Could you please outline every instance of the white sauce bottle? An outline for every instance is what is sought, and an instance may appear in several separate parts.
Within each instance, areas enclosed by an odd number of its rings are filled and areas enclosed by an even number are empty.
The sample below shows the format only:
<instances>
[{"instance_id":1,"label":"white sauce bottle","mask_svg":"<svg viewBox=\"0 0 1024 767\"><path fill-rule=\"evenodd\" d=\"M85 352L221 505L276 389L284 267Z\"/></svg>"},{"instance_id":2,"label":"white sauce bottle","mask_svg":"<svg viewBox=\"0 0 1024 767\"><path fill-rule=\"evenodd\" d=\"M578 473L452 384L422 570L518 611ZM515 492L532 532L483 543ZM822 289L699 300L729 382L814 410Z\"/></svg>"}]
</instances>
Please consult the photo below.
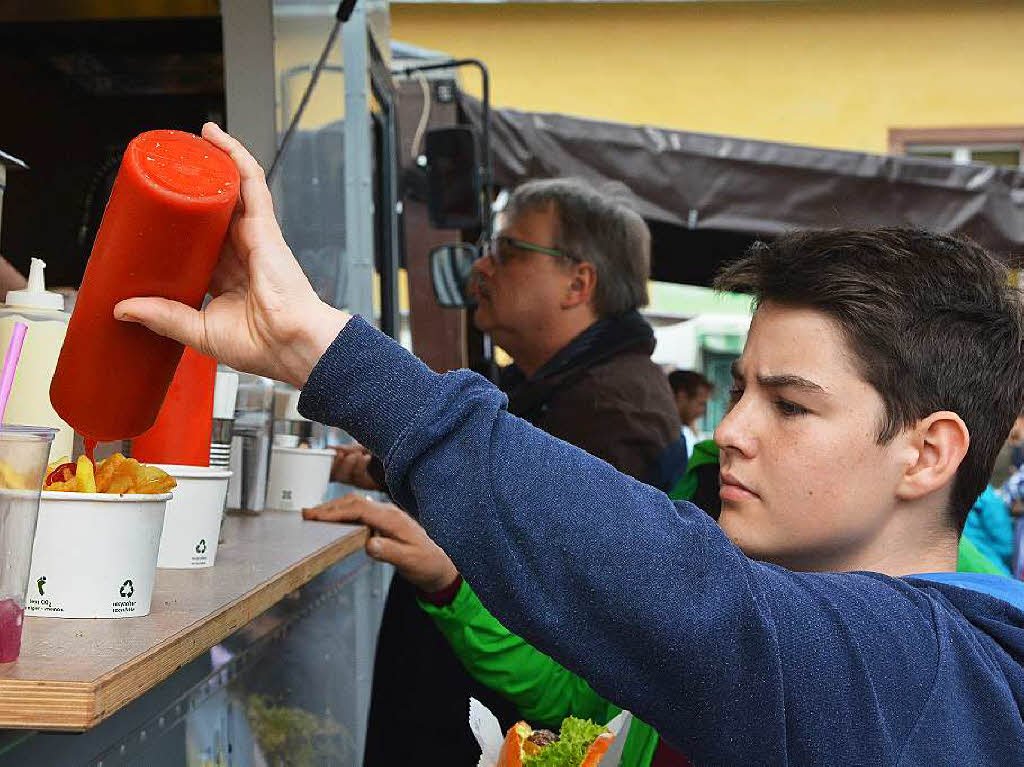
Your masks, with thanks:
<instances>
[{"instance_id":1,"label":"white sauce bottle","mask_svg":"<svg viewBox=\"0 0 1024 767\"><path fill-rule=\"evenodd\" d=\"M5 304L0 305L0 355L9 344L16 321L28 324L28 329L3 423L49 427L58 429L49 453L51 462L63 457L71 457L75 431L59 417L50 403L49 390L71 315L64 311L64 297L58 293L46 291L44 277L45 262L32 257L27 289L7 292Z\"/></svg>"}]
</instances>

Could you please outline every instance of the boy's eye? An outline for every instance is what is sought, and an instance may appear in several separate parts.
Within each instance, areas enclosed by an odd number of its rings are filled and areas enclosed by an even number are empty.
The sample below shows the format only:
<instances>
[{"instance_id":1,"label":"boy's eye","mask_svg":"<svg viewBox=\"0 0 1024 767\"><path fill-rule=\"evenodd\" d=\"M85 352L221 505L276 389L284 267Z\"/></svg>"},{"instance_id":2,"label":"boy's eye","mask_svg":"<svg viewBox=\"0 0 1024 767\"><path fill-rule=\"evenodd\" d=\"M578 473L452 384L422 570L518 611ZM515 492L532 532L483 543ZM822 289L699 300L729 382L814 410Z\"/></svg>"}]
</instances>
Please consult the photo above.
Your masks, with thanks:
<instances>
[{"instance_id":1,"label":"boy's eye","mask_svg":"<svg viewBox=\"0 0 1024 767\"><path fill-rule=\"evenodd\" d=\"M729 391L729 398L728 402L730 407L736 404L743 395L743 388L737 386L733 386Z\"/></svg>"},{"instance_id":2,"label":"boy's eye","mask_svg":"<svg viewBox=\"0 0 1024 767\"><path fill-rule=\"evenodd\" d=\"M782 415L787 417L805 414L808 412L805 408L792 402L780 398L776 400L775 405L778 410Z\"/></svg>"}]
</instances>

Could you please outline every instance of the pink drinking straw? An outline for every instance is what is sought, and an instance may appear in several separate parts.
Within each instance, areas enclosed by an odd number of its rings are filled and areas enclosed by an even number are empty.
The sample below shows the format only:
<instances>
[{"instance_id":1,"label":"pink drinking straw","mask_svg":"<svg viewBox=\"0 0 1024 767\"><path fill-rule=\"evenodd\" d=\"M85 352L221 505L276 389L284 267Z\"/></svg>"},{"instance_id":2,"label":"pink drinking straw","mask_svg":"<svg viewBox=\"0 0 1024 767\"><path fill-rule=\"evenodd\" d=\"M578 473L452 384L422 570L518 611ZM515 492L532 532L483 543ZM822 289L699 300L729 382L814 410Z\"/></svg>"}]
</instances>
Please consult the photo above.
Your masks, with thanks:
<instances>
[{"instance_id":1,"label":"pink drinking straw","mask_svg":"<svg viewBox=\"0 0 1024 767\"><path fill-rule=\"evenodd\" d=\"M28 327L26 323L16 322L14 328L11 339L6 352L0 377L0 423L2 423L13 384L17 365L19 361Z\"/></svg>"}]
</instances>

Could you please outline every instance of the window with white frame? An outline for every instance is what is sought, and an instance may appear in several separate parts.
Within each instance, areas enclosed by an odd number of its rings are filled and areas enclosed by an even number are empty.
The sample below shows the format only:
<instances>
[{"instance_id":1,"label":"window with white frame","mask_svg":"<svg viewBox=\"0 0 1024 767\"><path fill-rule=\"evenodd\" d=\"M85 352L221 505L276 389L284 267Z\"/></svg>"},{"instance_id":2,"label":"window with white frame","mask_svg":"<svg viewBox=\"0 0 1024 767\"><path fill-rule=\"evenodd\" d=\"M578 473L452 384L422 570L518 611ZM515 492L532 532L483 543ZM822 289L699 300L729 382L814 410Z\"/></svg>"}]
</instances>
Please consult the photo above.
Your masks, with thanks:
<instances>
[{"instance_id":1,"label":"window with white frame","mask_svg":"<svg viewBox=\"0 0 1024 767\"><path fill-rule=\"evenodd\" d=\"M908 156L937 158L950 160L958 164L977 163L979 162L1008 167L1024 167L1021 144L980 144L939 145L931 144L910 144L905 146L904 154Z\"/></svg>"},{"instance_id":2,"label":"window with white frame","mask_svg":"<svg viewBox=\"0 0 1024 767\"><path fill-rule=\"evenodd\" d=\"M1024 126L998 126L1000 127L890 129L889 134L889 145L891 153L909 156L934 158L948 160L959 164L976 163L987 163L998 166L1024 168Z\"/></svg>"}]
</instances>

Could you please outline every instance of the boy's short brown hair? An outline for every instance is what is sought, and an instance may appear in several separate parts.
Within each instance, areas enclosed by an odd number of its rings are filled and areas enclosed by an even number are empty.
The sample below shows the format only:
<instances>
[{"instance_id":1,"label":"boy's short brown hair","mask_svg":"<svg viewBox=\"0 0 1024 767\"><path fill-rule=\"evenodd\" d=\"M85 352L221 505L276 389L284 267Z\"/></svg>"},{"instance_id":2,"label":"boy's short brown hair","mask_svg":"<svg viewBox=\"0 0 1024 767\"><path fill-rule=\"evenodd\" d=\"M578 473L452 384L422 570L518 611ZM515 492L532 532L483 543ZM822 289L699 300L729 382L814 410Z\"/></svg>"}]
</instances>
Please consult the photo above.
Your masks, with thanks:
<instances>
[{"instance_id":1,"label":"boy's short brown hair","mask_svg":"<svg viewBox=\"0 0 1024 767\"><path fill-rule=\"evenodd\" d=\"M885 404L885 415L877 430L880 444L934 412L946 410L959 414L970 432L970 445L954 481L950 502L954 522L961 529L972 504L988 482L995 458L1024 402L1024 313L1019 290L1011 285L1007 268L991 254L967 239L918 230L891 229L810 231L785 235L770 243L756 243L745 256L725 268L715 282L717 289L752 293L756 300L819 310L838 323L856 357L863 378L879 392Z\"/></svg>"}]
</instances>

